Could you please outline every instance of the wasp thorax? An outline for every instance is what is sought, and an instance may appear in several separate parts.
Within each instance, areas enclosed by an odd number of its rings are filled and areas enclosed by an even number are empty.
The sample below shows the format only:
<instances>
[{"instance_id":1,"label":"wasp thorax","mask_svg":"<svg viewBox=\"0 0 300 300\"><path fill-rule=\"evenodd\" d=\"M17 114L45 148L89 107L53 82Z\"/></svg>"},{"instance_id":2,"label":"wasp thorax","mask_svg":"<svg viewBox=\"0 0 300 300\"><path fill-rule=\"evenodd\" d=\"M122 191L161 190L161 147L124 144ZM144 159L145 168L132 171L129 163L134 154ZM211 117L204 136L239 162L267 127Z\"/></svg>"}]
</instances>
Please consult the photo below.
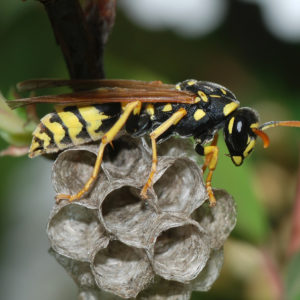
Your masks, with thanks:
<instances>
[{"instance_id":1,"label":"wasp thorax","mask_svg":"<svg viewBox=\"0 0 300 300\"><path fill-rule=\"evenodd\" d=\"M228 119L225 125L224 130L225 141L230 154L232 160L234 164L238 166L241 165L243 161L251 152L254 149L257 135L253 132L253 128L258 128L258 117L257 113L253 110L249 108L242 108L235 111Z\"/></svg>"}]
</instances>

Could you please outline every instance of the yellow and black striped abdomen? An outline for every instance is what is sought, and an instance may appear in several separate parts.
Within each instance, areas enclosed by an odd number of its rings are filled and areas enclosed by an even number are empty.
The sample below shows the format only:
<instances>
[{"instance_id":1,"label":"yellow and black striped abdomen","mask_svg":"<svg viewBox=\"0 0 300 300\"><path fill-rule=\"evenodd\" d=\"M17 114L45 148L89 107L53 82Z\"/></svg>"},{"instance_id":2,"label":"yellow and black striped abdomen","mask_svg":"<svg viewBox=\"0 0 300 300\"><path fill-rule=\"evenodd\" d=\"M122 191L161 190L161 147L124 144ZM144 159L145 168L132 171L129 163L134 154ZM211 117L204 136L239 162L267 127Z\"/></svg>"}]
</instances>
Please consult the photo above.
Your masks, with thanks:
<instances>
[{"instance_id":1,"label":"yellow and black striped abdomen","mask_svg":"<svg viewBox=\"0 0 300 300\"><path fill-rule=\"evenodd\" d=\"M33 133L33 138L29 153L29 157L34 157L42 154L55 152L74 146L101 139L104 133L109 130L119 117L121 108L120 103L108 103L104 104L98 104L87 106L57 106L54 112L48 114L42 118L40 123Z\"/></svg>"}]
</instances>

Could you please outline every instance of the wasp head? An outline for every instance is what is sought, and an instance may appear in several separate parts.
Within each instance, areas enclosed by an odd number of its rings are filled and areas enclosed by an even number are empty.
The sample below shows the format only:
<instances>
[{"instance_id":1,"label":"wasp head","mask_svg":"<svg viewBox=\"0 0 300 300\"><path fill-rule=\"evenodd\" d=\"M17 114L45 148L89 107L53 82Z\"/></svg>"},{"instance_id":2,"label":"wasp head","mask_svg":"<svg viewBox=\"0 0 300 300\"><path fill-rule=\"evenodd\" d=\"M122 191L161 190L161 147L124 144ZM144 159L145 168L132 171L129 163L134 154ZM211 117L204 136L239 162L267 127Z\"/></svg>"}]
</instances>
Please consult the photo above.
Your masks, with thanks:
<instances>
[{"instance_id":1,"label":"wasp head","mask_svg":"<svg viewBox=\"0 0 300 300\"><path fill-rule=\"evenodd\" d=\"M234 164L238 166L242 164L244 159L251 153L254 148L256 143L257 133L254 132L258 127L258 115L255 111L250 108L241 108L232 113L225 123L224 132L225 141L230 154L230 156Z\"/></svg>"}]
</instances>

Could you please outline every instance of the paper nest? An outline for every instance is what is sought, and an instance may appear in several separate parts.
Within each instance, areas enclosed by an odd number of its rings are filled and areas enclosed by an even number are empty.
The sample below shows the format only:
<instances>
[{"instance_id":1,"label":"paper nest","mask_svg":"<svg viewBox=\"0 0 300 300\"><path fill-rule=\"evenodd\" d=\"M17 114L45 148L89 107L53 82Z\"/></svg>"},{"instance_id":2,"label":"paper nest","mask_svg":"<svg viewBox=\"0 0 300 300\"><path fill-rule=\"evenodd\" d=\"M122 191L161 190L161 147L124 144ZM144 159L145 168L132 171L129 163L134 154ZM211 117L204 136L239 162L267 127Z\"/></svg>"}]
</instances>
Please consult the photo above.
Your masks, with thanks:
<instances>
[{"instance_id":1,"label":"paper nest","mask_svg":"<svg viewBox=\"0 0 300 300\"><path fill-rule=\"evenodd\" d=\"M70 203L64 201L54 207L50 215L47 231L52 248L50 251L73 278L79 287L79 299L115 299L126 298L149 299L189 299L192 291L208 291L218 276L223 262L223 244L236 224L236 215L235 204L231 196L222 190L214 190L217 201L216 207L212 208L208 207L206 190L203 183L201 167L195 162L193 149L190 141L174 138L159 146L158 168L154 180L153 188L149 189L147 201L142 200L139 194L148 177L152 159L148 144L143 140L123 136L114 143L114 150L106 153L100 174L91 191L78 202ZM53 168L53 184L57 193L74 194L82 187L91 174L98 150L98 145L85 145L62 152L55 161Z\"/></svg>"}]
</instances>

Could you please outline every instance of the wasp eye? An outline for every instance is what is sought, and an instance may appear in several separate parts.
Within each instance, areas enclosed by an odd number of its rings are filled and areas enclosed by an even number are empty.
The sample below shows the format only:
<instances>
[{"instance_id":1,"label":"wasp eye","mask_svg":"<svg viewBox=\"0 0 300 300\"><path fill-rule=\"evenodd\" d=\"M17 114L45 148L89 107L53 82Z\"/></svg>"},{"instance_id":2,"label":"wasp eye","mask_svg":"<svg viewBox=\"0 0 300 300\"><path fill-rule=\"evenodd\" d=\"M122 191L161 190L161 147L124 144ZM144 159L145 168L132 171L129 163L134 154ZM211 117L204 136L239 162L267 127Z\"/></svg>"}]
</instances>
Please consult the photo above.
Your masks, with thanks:
<instances>
[{"instance_id":1,"label":"wasp eye","mask_svg":"<svg viewBox=\"0 0 300 300\"><path fill-rule=\"evenodd\" d=\"M242 130L242 123L243 125L242 121L238 121L236 127L237 132L241 132Z\"/></svg>"},{"instance_id":2,"label":"wasp eye","mask_svg":"<svg viewBox=\"0 0 300 300\"><path fill-rule=\"evenodd\" d=\"M230 154L232 160L234 164L238 166L242 164L245 157L249 155L254 148L256 140L256 136L252 129L253 125L254 127L258 121L257 115L252 109L248 108L241 108L235 112L228 118L224 128L225 141Z\"/></svg>"}]
</instances>

